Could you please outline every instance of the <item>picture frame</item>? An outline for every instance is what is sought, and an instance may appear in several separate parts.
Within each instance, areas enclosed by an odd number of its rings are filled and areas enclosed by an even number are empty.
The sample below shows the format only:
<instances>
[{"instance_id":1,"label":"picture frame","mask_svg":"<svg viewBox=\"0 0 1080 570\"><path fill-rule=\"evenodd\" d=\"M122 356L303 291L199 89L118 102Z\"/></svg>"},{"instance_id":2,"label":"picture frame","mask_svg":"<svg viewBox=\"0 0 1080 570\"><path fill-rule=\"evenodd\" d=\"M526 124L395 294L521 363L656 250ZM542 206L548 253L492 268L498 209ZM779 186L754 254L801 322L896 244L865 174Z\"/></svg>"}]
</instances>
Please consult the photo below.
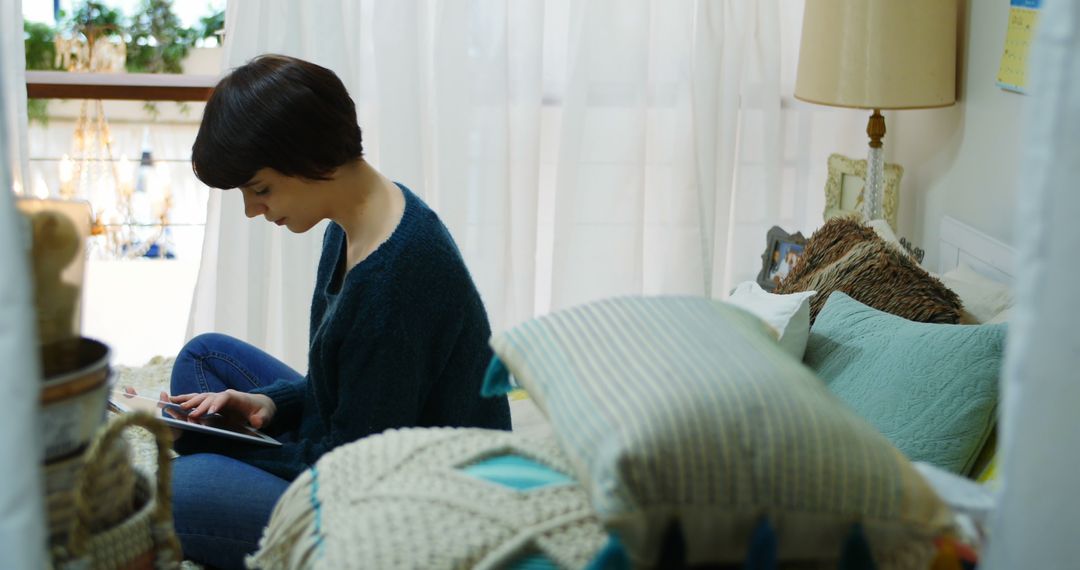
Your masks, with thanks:
<instances>
[{"instance_id":1,"label":"picture frame","mask_svg":"<svg viewBox=\"0 0 1080 570\"><path fill-rule=\"evenodd\" d=\"M825 220L840 216L852 216L865 221L862 209L864 182L866 177L867 163L865 159L855 159L834 153L828 157L828 173L825 189L826 202L823 216ZM884 168L883 217L895 232L897 228L897 220L900 182L903 174L903 167L894 163L885 163Z\"/></svg>"},{"instance_id":2,"label":"picture frame","mask_svg":"<svg viewBox=\"0 0 1080 570\"><path fill-rule=\"evenodd\" d=\"M773 226L768 232L766 238L767 246L762 255L762 266L756 280L759 285L765 290L771 292L775 290L779 283L789 272L803 252L807 241L800 231L791 235L778 226Z\"/></svg>"}]
</instances>

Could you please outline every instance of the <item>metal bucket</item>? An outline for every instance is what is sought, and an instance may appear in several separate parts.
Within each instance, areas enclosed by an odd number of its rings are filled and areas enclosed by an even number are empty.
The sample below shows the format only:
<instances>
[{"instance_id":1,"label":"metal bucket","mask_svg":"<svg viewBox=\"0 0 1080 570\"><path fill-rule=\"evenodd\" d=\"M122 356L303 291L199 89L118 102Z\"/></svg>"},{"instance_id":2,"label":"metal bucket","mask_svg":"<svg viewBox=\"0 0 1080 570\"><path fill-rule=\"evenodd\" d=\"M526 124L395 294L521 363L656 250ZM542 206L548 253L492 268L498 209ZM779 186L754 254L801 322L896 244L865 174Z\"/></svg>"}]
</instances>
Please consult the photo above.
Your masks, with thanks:
<instances>
[{"instance_id":1,"label":"metal bucket","mask_svg":"<svg viewBox=\"0 0 1080 570\"><path fill-rule=\"evenodd\" d=\"M109 365L110 351L105 344L91 339L79 337L55 342L42 347L43 384L40 398L42 409L41 419L46 463L81 451L89 442L97 429L104 421L111 374Z\"/></svg>"},{"instance_id":2,"label":"metal bucket","mask_svg":"<svg viewBox=\"0 0 1080 570\"><path fill-rule=\"evenodd\" d=\"M74 511L73 499L74 483L83 466L82 456L98 429L105 421L107 399L112 377L109 365L110 351L107 345L92 339L80 337L53 342L41 348L41 358L43 381L40 397L41 408L40 421L44 458L46 500L50 543L65 542L73 521Z\"/></svg>"}]
</instances>

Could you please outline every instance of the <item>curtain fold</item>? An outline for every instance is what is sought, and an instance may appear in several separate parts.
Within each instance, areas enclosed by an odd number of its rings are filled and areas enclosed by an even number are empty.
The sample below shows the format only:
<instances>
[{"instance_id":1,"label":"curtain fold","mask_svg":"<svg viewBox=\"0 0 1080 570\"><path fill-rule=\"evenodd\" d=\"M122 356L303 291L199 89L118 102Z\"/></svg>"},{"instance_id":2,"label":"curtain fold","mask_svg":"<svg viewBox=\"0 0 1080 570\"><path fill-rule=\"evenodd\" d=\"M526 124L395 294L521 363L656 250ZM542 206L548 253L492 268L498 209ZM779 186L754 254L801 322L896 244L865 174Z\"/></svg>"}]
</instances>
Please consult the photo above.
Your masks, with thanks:
<instances>
[{"instance_id":1,"label":"curtain fold","mask_svg":"<svg viewBox=\"0 0 1080 570\"><path fill-rule=\"evenodd\" d=\"M227 9L226 64L233 67L262 52L280 52L314 61L339 73L357 103L367 159L386 175L409 186L441 216L456 240L485 302L496 332L543 312L611 295L684 293L722 297L737 281L757 275L767 229L778 222L790 231L813 229L820 222L821 184L809 185L805 165L821 162L833 148L796 147L790 138L803 137L811 110L794 103L780 78L793 72L798 41L781 41L782 33L799 27L801 8L780 10L780 1L548 0L528 3L505 0L324 0L294 4L231 0ZM321 232L298 236L242 217L241 202L234 192L211 193L204 256L189 333L216 330L244 338L303 370L307 345L307 312Z\"/></svg>"},{"instance_id":2,"label":"curtain fold","mask_svg":"<svg viewBox=\"0 0 1080 570\"><path fill-rule=\"evenodd\" d=\"M26 173L26 109L21 1L0 0L0 151L0 271L4 276L0 281L0 360L4 365L3 379L0 383L0 401L7 403L0 431L0 464L3 474L0 489L0 548L5 566L13 568L43 568L46 562L41 463L43 450L39 425L39 402L40 375L30 274L28 264L29 236L15 207L13 189L26 188L20 182L22 173Z\"/></svg>"},{"instance_id":3,"label":"curtain fold","mask_svg":"<svg viewBox=\"0 0 1080 570\"><path fill-rule=\"evenodd\" d=\"M21 0L0 0L0 43L7 63L5 73L0 78L0 86L6 94L5 101L0 111L6 118L9 137L5 157L9 162L13 188L17 195L30 195L30 184L28 162L28 118L26 110L27 98L25 83L25 60L22 4Z\"/></svg>"},{"instance_id":4,"label":"curtain fold","mask_svg":"<svg viewBox=\"0 0 1080 570\"><path fill-rule=\"evenodd\" d=\"M986 568L1075 568L1080 555L1076 534L1080 497L1075 491L1075 475L1080 467L1080 443L1074 411L1080 395L1077 371L1080 367L1080 338L1075 329L1074 288L1080 272L1073 260L1080 249L1080 230L1075 223L1080 204L1077 182L1080 178L1080 147L1077 143L1076 125L1080 124L1080 26L1080 3L1076 0L1047 0L1040 16L1036 42L1030 58L1030 96L1024 108L1023 158L1018 179L1016 289L1016 302L1003 369L1000 435L1001 487L1000 503L993 516Z\"/></svg>"}]
</instances>

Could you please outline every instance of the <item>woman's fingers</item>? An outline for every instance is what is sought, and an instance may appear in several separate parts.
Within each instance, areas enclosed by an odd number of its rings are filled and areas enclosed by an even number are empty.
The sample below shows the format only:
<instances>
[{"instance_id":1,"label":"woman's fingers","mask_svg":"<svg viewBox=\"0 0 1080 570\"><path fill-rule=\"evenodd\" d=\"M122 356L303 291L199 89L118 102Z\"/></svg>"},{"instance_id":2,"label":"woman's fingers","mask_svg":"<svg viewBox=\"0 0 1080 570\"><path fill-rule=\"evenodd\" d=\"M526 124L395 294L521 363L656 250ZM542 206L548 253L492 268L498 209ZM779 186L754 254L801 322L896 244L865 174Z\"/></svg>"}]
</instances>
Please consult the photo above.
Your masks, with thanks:
<instances>
[{"instance_id":1,"label":"woman's fingers","mask_svg":"<svg viewBox=\"0 0 1080 570\"><path fill-rule=\"evenodd\" d=\"M190 394L169 397L172 402L179 403L181 408L187 411L188 416L194 418L217 413L234 416L248 421L252 426L257 428L268 424L273 414L273 408L255 402L251 395L235 391L230 389L223 392ZM273 402L268 398L262 397L268 402ZM163 393L162 397L168 396Z\"/></svg>"},{"instance_id":2,"label":"woman's fingers","mask_svg":"<svg viewBox=\"0 0 1080 570\"><path fill-rule=\"evenodd\" d=\"M169 400L174 403L181 403L185 402L196 396L200 394L196 393L190 393L188 394L174 395L168 396Z\"/></svg>"},{"instance_id":3,"label":"woman's fingers","mask_svg":"<svg viewBox=\"0 0 1080 570\"><path fill-rule=\"evenodd\" d=\"M202 393L200 394L185 395L188 396L184 400L180 401L180 404L183 409L189 410L201 404L205 399L214 393Z\"/></svg>"},{"instance_id":4,"label":"woman's fingers","mask_svg":"<svg viewBox=\"0 0 1080 570\"><path fill-rule=\"evenodd\" d=\"M193 417L198 417L208 413L215 413L221 406L219 401L225 393L212 393L205 395L192 410L189 415ZM197 398L194 398L187 403L189 403Z\"/></svg>"}]
</instances>

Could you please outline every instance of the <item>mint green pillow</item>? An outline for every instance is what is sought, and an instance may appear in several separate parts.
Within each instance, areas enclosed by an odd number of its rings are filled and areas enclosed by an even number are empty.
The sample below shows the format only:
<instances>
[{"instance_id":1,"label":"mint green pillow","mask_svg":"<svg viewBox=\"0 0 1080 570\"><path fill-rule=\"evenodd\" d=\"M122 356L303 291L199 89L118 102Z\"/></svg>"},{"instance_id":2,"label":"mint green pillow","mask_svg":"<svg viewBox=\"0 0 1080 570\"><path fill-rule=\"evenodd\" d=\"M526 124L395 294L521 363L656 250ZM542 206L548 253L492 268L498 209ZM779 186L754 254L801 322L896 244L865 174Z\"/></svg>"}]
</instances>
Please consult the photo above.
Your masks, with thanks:
<instances>
[{"instance_id":1,"label":"mint green pillow","mask_svg":"<svg viewBox=\"0 0 1080 570\"><path fill-rule=\"evenodd\" d=\"M816 372L834 394L875 427L913 461L923 461L956 473L968 474L984 443L995 425L999 391L999 378L1006 332L1006 325L970 326L913 322L869 307L840 292L833 292L811 330L804 362Z\"/></svg>"}]
</instances>

